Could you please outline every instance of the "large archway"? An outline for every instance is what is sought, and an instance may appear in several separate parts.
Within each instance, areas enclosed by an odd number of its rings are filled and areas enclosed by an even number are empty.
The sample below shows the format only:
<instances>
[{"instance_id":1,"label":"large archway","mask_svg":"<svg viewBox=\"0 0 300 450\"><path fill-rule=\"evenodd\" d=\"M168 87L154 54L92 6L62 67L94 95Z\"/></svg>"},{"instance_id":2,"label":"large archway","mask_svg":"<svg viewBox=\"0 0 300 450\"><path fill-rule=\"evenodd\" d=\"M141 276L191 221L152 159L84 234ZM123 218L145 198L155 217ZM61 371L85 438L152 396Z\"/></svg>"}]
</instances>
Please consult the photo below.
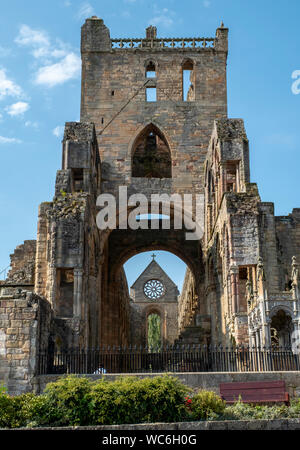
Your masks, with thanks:
<instances>
[{"instance_id":1,"label":"large archway","mask_svg":"<svg viewBox=\"0 0 300 450\"><path fill-rule=\"evenodd\" d=\"M172 253L163 250L157 251L151 251L141 252L127 260L123 267L126 274L129 289L130 299L130 337L131 345L139 347L156 346L156 341L159 337L160 344L158 346L174 345L179 336L179 318L181 314L180 307L180 296L187 271L187 267L183 260ZM153 326L159 322L159 330ZM153 314L159 317L151 317Z\"/></svg>"},{"instance_id":2,"label":"large archway","mask_svg":"<svg viewBox=\"0 0 300 450\"><path fill-rule=\"evenodd\" d=\"M198 314L206 314L206 304L200 300L204 298L203 288L204 280L204 272L202 260L202 249L199 241L192 241L186 240L186 230L142 229L134 230L128 229L124 230L116 229L111 232L107 240L103 265L101 305L100 343L106 345L126 345L130 343L130 332L128 324L125 324L124 317L129 314L126 308L126 300L123 295L124 284L128 290L127 282L124 278L123 264L130 258L139 253L150 250L164 250L178 256L188 267L193 277L195 286L195 292L198 299L199 307Z\"/></svg>"}]
</instances>

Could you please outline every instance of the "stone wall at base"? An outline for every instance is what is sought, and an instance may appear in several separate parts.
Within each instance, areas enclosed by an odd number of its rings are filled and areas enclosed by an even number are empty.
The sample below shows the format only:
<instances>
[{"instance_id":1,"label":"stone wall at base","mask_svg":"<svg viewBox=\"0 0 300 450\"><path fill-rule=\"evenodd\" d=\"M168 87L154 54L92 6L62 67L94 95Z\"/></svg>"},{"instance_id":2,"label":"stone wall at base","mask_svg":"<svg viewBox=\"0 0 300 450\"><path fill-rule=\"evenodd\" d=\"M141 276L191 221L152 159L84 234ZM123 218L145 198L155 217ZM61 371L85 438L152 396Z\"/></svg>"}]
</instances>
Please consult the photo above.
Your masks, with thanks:
<instances>
[{"instance_id":1,"label":"stone wall at base","mask_svg":"<svg viewBox=\"0 0 300 450\"><path fill-rule=\"evenodd\" d=\"M32 379L36 371L37 357L39 350L47 349L51 317L50 304L44 299L30 292L7 287L2 287L0 294L0 382L3 381L10 395L18 395L24 392L29 392L33 390Z\"/></svg>"},{"instance_id":2,"label":"stone wall at base","mask_svg":"<svg viewBox=\"0 0 300 450\"><path fill-rule=\"evenodd\" d=\"M220 395L219 387L220 383L232 382L265 381L273 381L284 380L286 384L286 389L290 396L291 397L300 397L300 372L294 371L276 371L272 372L200 372L178 373L169 373L170 376L175 376L186 385L194 389L203 389L213 391ZM103 377L108 380L112 381L121 376L130 376L142 378L160 376L164 374L160 373L151 373L135 374L116 374L94 375L78 375L83 376L96 380ZM47 383L55 381L62 376L57 375L43 375L36 377L33 381L34 389L36 393L42 393Z\"/></svg>"},{"instance_id":3,"label":"stone wall at base","mask_svg":"<svg viewBox=\"0 0 300 450\"><path fill-rule=\"evenodd\" d=\"M61 427L51 427L50 430L66 430L79 431L83 430L92 431L111 430L113 431L126 430L130 431L141 430L149 431L147 430L159 431L168 430L172 431L183 430L197 431L214 430L290 430L300 430L300 419L275 419L273 420L242 420L220 421L202 421L188 422L166 423L151 423L135 424L113 425L91 426ZM39 430L49 430L49 428L26 428L26 430Z\"/></svg>"}]
</instances>

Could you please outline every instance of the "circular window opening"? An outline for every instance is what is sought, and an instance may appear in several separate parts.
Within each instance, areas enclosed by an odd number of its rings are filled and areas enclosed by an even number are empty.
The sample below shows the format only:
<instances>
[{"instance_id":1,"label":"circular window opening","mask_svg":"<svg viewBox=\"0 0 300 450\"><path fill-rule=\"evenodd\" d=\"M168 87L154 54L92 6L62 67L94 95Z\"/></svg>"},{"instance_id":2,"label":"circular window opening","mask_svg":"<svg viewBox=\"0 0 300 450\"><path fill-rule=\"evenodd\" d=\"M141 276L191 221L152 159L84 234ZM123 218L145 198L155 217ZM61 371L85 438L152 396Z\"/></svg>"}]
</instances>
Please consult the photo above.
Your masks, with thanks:
<instances>
[{"instance_id":1,"label":"circular window opening","mask_svg":"<svg viewBox=\"0 0 300 450\"><path fill-rule=\"evenodd\" d=\"M144 286L144 294L149 298L155 300L161 298L165 293L165 288L163 283L159 280L155 279L151 279L146 282Z\"/></svg>"}]
</instances>

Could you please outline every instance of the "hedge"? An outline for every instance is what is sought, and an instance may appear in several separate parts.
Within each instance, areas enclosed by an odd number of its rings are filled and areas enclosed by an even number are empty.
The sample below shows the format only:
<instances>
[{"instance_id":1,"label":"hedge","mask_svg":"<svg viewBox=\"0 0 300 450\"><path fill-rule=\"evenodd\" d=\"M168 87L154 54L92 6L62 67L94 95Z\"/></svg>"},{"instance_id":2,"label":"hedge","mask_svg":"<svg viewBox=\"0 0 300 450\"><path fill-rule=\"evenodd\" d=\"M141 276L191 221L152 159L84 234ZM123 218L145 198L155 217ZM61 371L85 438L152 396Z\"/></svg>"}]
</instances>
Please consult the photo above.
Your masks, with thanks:
<instances>
[{"instance_id":1,"label":"hedge","mask_svg":"<svg viewBox=\"0 0 300 450\"><path fill-rule=\"evenodd\" d=\"M39 395L28 393L13 397L9 396L0 385L0 428L37 427L92 425L104 425L161 422L173 422L197 420L239 420L289 418L300 418L300 403L298 399L292 401L289 407L284 405L262 406L249 405L239 402L229 406L214 392L202 390L195 392L186 386L176 378L168 375L164 375L151 378L120 377L114 381L109 381L104 378L94 381L87 377L65 376L47 385L43 394Z\"/></svg>"}]
</instances>

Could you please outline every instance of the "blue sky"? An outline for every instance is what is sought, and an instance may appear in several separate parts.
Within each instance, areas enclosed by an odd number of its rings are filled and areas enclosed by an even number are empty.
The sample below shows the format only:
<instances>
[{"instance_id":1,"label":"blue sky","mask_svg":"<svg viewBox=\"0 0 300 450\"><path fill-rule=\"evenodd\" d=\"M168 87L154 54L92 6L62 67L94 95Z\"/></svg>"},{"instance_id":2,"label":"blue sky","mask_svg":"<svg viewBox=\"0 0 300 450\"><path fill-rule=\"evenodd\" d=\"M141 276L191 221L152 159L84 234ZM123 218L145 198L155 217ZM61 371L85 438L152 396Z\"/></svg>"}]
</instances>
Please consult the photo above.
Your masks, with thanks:
<instances>
[{"instance_id":1,"label":"blue sky","mask_svg":"<svg viewBox=\"0 0 300 450\"><path fill-rule=\"evenodd\" d=\"M300 68L300 35L299 30L300 2L296 0L191 0L184 2L177 0L162 0L155 2L147 0L53 0L49 2L34 0L12 0L1 3L0 30L0 235L0 270L9 264L9 254L25 239L35 239L38 205L43 201L51 200L54 193L55 174L61 163L61 138L64 122L80 120L80 28L86 17L93 15L103 18L113 37L142 37L148 24L157 25L159 37L213 37L222 19L229 30L228 85L228 116L244 118L250 144L251 180L258 183L262 201L274 201L276 215L287 215L295 207L300 207L299 189L300 143L299 117L300 95L292 94L292 73ZM169 274L179 286L182 279L182 265L175 263L176 259L160 252L157 261L167 266ZM149 261L149 255L137 255L134 263L126 265L129 278L133 280Z\"/></svg>"}]
</instances>

